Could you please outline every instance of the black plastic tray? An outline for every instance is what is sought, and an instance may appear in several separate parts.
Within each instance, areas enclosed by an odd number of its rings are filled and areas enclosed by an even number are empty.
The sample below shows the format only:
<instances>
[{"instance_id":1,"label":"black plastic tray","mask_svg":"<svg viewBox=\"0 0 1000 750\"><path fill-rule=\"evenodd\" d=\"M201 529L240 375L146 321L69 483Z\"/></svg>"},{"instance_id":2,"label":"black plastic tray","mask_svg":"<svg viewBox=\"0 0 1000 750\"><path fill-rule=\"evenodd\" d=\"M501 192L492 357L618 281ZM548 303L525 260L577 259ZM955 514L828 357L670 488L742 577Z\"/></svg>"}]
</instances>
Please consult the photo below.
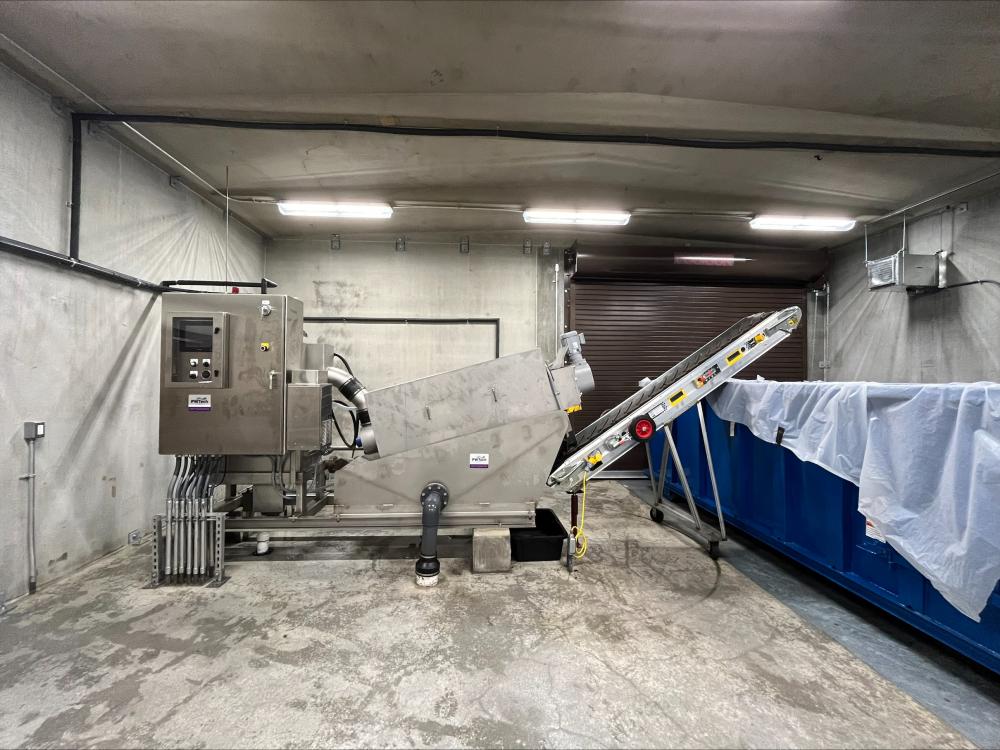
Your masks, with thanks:
<instances>
[{"instance_id":1,"label":"black plastic tray","mask_svg":"<svg viewBox=\"0 0 1000 750\"><path fill-rule=\"evenodd\" d=\"M511 549L512 559L517 562L556 561L561 559L563 552L563 545L568 536L567 532L554 512L547 508L539 508L536 513L536 526L532 528L511 528Z\"/></svg>"}]
</instances>

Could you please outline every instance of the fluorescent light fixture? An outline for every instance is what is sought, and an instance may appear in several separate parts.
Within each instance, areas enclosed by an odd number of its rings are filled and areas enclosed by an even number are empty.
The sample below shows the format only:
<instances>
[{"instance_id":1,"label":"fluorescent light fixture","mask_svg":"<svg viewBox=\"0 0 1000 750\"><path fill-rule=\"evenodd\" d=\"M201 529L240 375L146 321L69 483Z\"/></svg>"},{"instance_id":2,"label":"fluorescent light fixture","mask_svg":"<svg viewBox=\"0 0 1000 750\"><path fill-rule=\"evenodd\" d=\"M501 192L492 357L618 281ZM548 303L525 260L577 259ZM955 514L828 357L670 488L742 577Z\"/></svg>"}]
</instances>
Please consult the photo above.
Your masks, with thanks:
<instances>
[{"instance_id":1,"label":"fluorescent light fixture","mask_svg":"<svg viewBox=\"0 0 1000 750\"><path fill-rule=\"evenodd\" d=\"M621 226L628 225L630 218L630 213L621 211L606 211L534 209L528 209L523 212L524 221L530 223L572 225Z\"/></svg>"},{"instance_id":2,"label":"fluorescent light fixture","mask_svg":"<svg viewBox=\"0 0 1000 750\"><path fill-rule=\"evenodd\" d=\"M277 205L281 214L288 216L334 218L381 219L389 219L393 213L392 207L386 204L350 203L299 201L279 201Z\"/></svg>"},{"instance_id":3,"label":"fluorescent light fixture","mask_svg":"<svg viewBox=\"0 0 1000 750\"><path fill-rule=\"evenodd\" d=\"M853 219L838 217L816 217L794 216L763 215L754 217L750 222L750 226L755 229L766 230L799 231L828 232L841 232L848 231L854 227L856 223Z\"/></svg>"}]
</instances>

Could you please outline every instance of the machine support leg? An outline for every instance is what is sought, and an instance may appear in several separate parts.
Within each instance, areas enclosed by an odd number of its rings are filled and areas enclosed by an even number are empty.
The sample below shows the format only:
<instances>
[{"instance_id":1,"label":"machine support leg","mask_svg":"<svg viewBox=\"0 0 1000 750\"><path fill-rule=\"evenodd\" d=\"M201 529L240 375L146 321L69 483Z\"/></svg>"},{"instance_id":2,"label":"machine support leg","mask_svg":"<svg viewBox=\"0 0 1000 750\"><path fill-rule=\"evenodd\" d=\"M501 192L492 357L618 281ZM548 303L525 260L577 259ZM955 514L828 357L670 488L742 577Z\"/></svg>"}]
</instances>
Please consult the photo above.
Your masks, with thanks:
<instances>
[{"instance_id":1,"label":"machine support leg","mask_svg":"<svg viewBox=\"0 0 1000 750\"><path fill-rule=\"evenodd\" d=\"M651 489L655 496L657 489L657 483L654 475L651 450L649 441L644 442L644 448L646 456Z\"/></svg>"},{"instance_id":2,"label":"machine support leg","mask_svg":"<svg viewBox=\"0 0 1000 750\"><path fill-rule=\"evenodd\" d=\"M660 467L660 475L657 485L654 489L654 504L662 502L664 489L666 484L666 478L670 466L668 462L669 452L670 448L669 444L665 441L661 456ZM663 431L668 435L670 429L669 424L663 427Z\"/></svg>"},{"instance_id":3,"label":"machine support leg","mask_svg":"<svg viewBox=\"0 0 1000 750\"><path fill-rule=\"evenodd\" d=\"M709 475L713 493L722 541L727 539L725 524L721 507L721 503L714 469L714 465L711 452L704 413L700 400L697 404L697 408Z\"/></svg>"},{"instance_id":4,"label":"machine support leg","mask_svg":"<svg viewBox=\"0 0 1000 750\"><path fill-rule=\"evenodd\" d=\"M682 465L668 425L664 430L666 441L683 489L690 513L698 529L702 529L702 524Z\"/></svg>"}]
</instances>

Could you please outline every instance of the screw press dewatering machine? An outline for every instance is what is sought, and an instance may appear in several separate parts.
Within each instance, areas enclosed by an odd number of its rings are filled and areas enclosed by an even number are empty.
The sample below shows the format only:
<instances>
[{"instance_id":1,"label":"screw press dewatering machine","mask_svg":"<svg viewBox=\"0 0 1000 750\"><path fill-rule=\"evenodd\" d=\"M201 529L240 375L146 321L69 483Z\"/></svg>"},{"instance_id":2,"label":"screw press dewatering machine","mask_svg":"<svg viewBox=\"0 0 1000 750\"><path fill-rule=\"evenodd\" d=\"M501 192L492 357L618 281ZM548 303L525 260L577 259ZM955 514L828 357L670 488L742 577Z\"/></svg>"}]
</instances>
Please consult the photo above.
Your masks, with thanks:
<instances>
[{"instance_id":1,"label":"screw press dewatering machine","mask_svg":"<svg viewBox=\"0 0 1000 750\"><path fill-rule=\"evenodd\" d=\"M582 350L585 338L575 332L564 333L556 360L546 364L539 349L513 354L452 371L369 391L327 344L304 344L302 302L284 295L171 292L162 296L159 452L176 456L163 514L154 517L153 583L223 581L225 532L352 527L408 527L422 530L415 577L420 585L433 585L438 580L437 535L439 528L533 527L538 499L550 485L574 494L586 477L599 473L789 334L799 322L799 308L748 317L579 432L573 433L568 416L595 384ZM351 459L334 452L335 411L353 423Z\"/></svg>"}]
</instances>

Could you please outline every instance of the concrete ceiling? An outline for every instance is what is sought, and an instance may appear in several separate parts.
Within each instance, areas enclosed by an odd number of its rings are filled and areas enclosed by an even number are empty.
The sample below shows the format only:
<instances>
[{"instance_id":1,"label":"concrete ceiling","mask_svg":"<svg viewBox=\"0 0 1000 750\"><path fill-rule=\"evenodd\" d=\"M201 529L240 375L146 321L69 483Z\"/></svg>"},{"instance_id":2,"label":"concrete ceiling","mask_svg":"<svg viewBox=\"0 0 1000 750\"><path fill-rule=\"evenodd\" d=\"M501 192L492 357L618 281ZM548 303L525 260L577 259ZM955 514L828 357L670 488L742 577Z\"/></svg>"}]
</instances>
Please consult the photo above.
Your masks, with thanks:
<instances>
[{"instance_id":1,"label":"concrete ceiling","mask_svg":"<svg viewBox=\"0 0 1000 750\"><path fill-rule=\"evenodd\" d=\"M395 124L527 127L546 130L991 147L1000 142L1000 3L826 2L480 3L7 2L0 5L0 52L23 72L79 109L96 110L52 71L115 111L229 116L247 119L324 120ZM559 144L487 138L453 139L336 133L295 133L148 125L137 128L219 187L229 165L231 193L279 197L461 202L686 210L877 215L912 200L1000 168L997 159L771 151L711 151L645 146ZM819 248L830 236L760 235L739 221L662 215L638 217L616 234L622 238L678 238L701 242ZM379 231L526 234L517 212L401 208ZM273 206L236 205L235 212L271 236L361 231L371 226L279 217Z\"/></svg>"}]
</instances>

